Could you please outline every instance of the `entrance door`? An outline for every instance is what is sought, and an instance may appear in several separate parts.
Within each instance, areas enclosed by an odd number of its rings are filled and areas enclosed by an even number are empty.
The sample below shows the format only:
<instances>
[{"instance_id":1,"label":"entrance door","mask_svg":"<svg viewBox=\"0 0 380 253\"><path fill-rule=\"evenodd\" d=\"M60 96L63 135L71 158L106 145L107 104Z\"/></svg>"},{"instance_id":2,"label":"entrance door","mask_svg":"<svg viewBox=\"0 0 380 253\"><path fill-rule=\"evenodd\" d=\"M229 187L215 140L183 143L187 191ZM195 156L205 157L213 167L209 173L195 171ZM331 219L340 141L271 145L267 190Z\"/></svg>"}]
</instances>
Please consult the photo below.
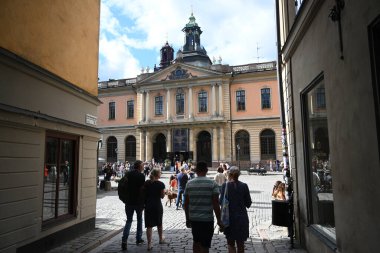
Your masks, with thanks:
<instances>
[{"instance_id":1,"label":"entrance door","mask_svg":"<svg viewBox=\"0 0 380 253\"><path fill-rule=\"evenodd\" d=\"M157 135L154 143L153 144L153 156L155 160L155 162L159 162L160 163L164 162L164 161L166 157L166 137L161 133Z\"/></svg>"},{"instance_id":2,"label":"entrance door","mask_svg":"<svg viewBox=\"0 0 380 253\"><path fill-rule=\"evenodd\" d=\"M211 141L211 135L207 131L203 131L198 134L197 144L197 161L205 161L210 168L212 165L212 160Z\"/></svg>"}]
</instances>

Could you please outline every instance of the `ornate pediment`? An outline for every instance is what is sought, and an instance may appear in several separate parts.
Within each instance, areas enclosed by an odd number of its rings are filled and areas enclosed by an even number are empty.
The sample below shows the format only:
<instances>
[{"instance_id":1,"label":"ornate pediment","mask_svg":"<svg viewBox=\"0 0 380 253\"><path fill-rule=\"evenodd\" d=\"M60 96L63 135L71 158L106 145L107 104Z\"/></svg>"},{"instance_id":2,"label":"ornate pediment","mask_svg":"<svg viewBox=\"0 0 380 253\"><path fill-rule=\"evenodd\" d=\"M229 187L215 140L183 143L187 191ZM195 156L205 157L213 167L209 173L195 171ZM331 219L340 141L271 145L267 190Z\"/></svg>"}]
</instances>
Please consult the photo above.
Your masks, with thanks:
<instances>
[{"instance_id":1,"label":"ornate pediment","mask_svg":"<svg viewBox=\"0 0 380 253\"><path fill-rule=\"evenodd\" d=\"M197 77L198 76L194 76L190 73L188 73L188 70L184 69L181 68L181 66L177 66L175 70L174 70L168 75L163 79L162 80L162 81L167 80L174 80L185 79Z\"/></svg>"}]
</instances>

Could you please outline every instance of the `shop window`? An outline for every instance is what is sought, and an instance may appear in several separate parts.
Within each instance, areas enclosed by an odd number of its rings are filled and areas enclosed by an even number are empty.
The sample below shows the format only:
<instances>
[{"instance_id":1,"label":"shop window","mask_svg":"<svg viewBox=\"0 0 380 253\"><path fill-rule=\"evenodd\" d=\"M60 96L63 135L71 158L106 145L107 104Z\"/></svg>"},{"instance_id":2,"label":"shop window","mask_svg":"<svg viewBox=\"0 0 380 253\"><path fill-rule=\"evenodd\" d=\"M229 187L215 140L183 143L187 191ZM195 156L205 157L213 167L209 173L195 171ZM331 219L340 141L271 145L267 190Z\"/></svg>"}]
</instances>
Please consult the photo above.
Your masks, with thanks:
<instances>
[{"instance_id":1,"label":"shop window","mask_svg":"<svg viewBox=\"0 0 380 253\"><path fill-rule=\"evenodd\" d=\"M109 120L111 120L115 119L115 102L109 102Z\"/></svg>"},{"instance_id":2,"label":"shop window","mask_svg":"<svg viewBox=\"0 0 380 253\"><path fill-rule=\"evenodd\" d=\"M132 100L128 101L127 102L127 118L134 118L134 101Z\"/></svg>"},{"instance_id":3,"label":"shop window","mask_svg":"<svg viewBox=\"0 0 380 253\"><path fill-rule=\"evenodd\" d=\"M161 96L156 96L155 99L155 115L162 115L163 113L163 97Z\"/></svg>"},{"instance_id":4,"label":"shop window","mask_svg":"<svg viewBox=\"0 0 380 253\"><path fill-rule=\"evenodd\" d=\"M333 241L335 241L334 201L332 183L333 185L332 170L330 162L328 123L326 101L325 97L320 97L326 93L319 92L325 89L323 77L321 74L302 94L303 104L303 117L305 141L305 164L307 179L309 211L309 222ZM321 104L315 101L323 101L324 110Z\"/></svg>"},{"instance_id":5,"label":"shop window","mask_svg":"<svg viewBox=\"0 0 380 253\"><path fill-rule=\"evenodd\" d=\"M45 151L44 180L43 193L43 210L42 215L43 225L46 225L56 221L75 216L76 204L75 194L77 190L76 186L77 178L78 140L76 136L62 134L58 133L49 132L46 134Z\"/></svg>"},{"instance_id":6,"label":"shop window","mask_svg":"<svg viewBox=\"0 0 380 253\"><path fill-rule=\"evenodd\" d=\"M199 112L207 112L207 92L203 91L202 91L198 93L198 100L199 108Z\"/></svg>"}]
</instances>

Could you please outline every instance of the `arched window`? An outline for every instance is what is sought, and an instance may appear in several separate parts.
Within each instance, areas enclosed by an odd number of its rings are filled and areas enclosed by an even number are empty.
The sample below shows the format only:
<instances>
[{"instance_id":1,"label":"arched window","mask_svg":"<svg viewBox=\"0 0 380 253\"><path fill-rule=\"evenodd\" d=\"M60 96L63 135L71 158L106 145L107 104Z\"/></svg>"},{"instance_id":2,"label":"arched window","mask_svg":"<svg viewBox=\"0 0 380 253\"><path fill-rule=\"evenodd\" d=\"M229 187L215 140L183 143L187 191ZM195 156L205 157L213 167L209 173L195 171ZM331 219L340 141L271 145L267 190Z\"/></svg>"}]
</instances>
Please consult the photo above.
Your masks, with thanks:
<instances>
[{"instance_id":1,"label":"arched window","mask_svg":"<svg viewBox=\"0 0 380 253\"><path fill-rule=\"evenodd\" d=\"M135 161L136 159L136 138L133 136L128 136L125 141L125 160L129 162L130 163Z\"/></svg>"},{"instance_id":2,"label":"arched window","mask_svg":"<svg viewBox=\"0 0 380 253\"><path fill-rule=\"evenodd\" d=\"M116 162L117 160L117 140L114 136L110 136L107 140L107 162Z\"/></svg>"},{"instance_id":3,"label":"arched window","mask_svg":"<svg viewBox=\"0 0 380 253\"><path fill-rule=\"evenodd\" d=\"M268 160L272 159L275 160L276 158L275 138L275 134L273 130L267 129L265 130L263 130L260 135L261 153L261 160Z\"/></svg>"},{"instance_id":4,"label":"arched window","mask_svg":"<svg viewBox=\"0 0 380 253\"><path fill-rule=\"evenodd\" d=\"M236 158L245 161L250 161L250 147L249 142L250 144L249 138L249 134L248 132L244 130L239 130L235 135L235 141L236 147L235 145L236 154Z\"/></svg>"}]
</instances>

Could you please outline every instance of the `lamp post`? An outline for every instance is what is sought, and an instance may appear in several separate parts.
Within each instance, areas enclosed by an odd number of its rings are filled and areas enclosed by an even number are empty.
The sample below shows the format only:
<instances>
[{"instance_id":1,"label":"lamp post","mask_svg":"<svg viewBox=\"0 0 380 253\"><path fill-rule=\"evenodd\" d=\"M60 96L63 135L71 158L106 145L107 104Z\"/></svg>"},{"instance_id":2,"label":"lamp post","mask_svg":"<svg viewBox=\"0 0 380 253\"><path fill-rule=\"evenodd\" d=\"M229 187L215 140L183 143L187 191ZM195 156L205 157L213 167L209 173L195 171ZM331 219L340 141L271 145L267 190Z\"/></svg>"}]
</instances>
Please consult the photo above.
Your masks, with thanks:
<instances>
[{"instance_id":1,"label":"lamp post","mask_svg":"<svg viewBox=\"0 0 380 253\"><path fill-rule=\"evenodd\" d=\"M238 152L238 165L240 171L240 146L238 143L237 146L236 145Z\"/></svg>"}]
</instances>

